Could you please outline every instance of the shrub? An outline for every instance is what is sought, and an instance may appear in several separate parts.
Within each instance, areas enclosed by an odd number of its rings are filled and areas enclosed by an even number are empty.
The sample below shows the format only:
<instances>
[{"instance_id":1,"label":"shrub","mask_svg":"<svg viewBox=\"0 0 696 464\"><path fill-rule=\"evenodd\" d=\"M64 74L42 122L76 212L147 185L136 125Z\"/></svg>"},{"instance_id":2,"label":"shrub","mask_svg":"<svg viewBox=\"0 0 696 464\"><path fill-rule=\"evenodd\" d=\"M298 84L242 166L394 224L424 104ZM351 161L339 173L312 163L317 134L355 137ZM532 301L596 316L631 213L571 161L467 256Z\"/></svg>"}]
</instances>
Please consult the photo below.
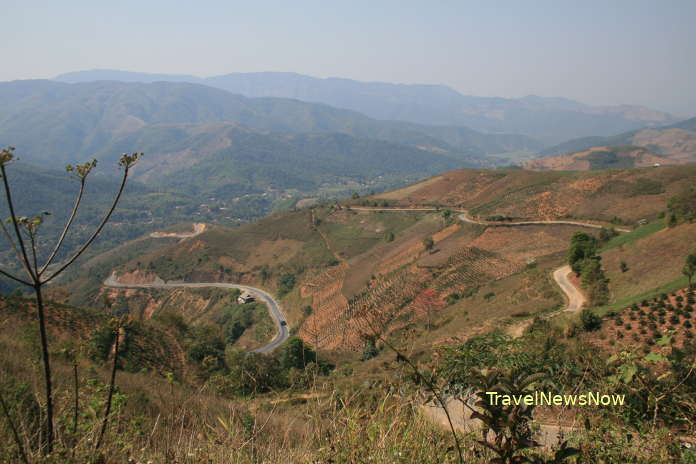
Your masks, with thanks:
<instances>
[{"instance_id":1,"label":"shrub","mask_svg":"<svg viewBox=\"0 0 696 464\"><path fill-rule=\"evenodd\" d=\"M581 320L584 331L596 331L601 327L602 321L601 317L600 317L589 309L584 309L581 313Z\"/></svg>"},{"instance_id":2,"label":"shrub","mask_svg":"<svg viewBox=\"0 0 696 464\"><path fill-rule=\"evenodd\" d=\"M278 293L281 297L285 295L291 291L294 287L296 283L296 276L290 273L286 273L279 277L278 288Z\"/></svg>"},{"instance_id":3,"label":"shrub","mask_svg":"<svg viewBox=\"0 0 696 464\"><path fill-rule=\"evenodd\" d=\"M452 293L448 295L447 295L445 299L446 303L449 305L451 305L455 303L460 299L461 299L461 295L458 293Z\"/></svg>"}]
</instances>

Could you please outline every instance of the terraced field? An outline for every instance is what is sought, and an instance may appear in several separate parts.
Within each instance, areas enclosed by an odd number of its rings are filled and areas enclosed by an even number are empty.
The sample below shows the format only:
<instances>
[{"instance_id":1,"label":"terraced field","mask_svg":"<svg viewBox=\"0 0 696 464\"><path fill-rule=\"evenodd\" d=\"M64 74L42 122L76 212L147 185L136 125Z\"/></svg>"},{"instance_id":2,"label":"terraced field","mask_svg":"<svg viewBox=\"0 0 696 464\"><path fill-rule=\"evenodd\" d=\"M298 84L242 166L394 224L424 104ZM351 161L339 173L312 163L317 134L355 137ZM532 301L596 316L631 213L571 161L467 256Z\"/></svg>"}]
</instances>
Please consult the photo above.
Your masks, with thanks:
<instances>
[{"instance_id":1,"label":"terraced field","mask_svg":"<svg viewBox=\"0 0 696 464\"><path fill-rule=\"evenodd\" d=\"M493 252L473 247L467 247L449 258L444 271L433 281L433 287L441 292L453 292L462 291L470 287L476 286L488 281L497 280L517 272L523 268L523 264L510 261Z\"/></svg>"}]
</instances>

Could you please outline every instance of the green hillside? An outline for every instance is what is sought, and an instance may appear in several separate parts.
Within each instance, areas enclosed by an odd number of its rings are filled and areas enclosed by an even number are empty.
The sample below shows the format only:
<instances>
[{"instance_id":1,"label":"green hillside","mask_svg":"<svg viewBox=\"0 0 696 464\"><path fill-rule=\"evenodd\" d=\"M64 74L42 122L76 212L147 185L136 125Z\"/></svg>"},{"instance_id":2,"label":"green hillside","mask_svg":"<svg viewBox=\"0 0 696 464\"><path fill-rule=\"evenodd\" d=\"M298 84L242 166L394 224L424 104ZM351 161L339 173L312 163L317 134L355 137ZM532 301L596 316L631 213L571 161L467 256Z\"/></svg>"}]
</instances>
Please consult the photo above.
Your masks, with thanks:
<instances>
[{"instance_id":1,"label":"green hillside","mask_svg":"<svg viewBox=\"0 0 696 464\"><path fill-rule=\"evenodd\" d=\"M324 79L290 72L238 72L205 78L190 76L142 73L110 70L93 70L67 73L56 77L59 81L76 83L103 80L114 80L130 82L183 81L207 85L250 97L279 97L326 104L359 112L376 119L406 121L419 124L455 127L470 127L479 131L494 133L519 133L552 143L587 135L608 135L642 127L658 125L673 120L670 114L642 107L626 105L610 107L591 106L565 98L529 95L521 98L488 97L464 95L445 85L399 84L384 82L366 82L336 77Z\"/></svg>"},{"instance_id":2,"label":"green hillside","mask_svg":"<svg viewBox=\"0 0 696 464\"><path fill-rule=\"evenodd\" d=\"M76 158L84 158L103 151L104 147L118 138L151 124L172 123L206 124L216 122L232 122L256 129L277 132L337 132L359 137L367 137L405 145L429 147L448 152L455 158L478 158L487 153L541 148L539 144L528 137L489 135L463 128L448 128L443 135L440 129L409 123L375 120L356 112L334 108L326 105L279 98L248 98L218 89L196 84L161 82L147 84L107 81L73 84L37 80L0 83L0 104L4 108L0 120L0 143L11 143L29 154L28 160L46 162L54 166ZM165 143L159 149L166 150L169 144ZM119 153L109 152L110 157L116 157Z\"/></svg>"}]
</instances>

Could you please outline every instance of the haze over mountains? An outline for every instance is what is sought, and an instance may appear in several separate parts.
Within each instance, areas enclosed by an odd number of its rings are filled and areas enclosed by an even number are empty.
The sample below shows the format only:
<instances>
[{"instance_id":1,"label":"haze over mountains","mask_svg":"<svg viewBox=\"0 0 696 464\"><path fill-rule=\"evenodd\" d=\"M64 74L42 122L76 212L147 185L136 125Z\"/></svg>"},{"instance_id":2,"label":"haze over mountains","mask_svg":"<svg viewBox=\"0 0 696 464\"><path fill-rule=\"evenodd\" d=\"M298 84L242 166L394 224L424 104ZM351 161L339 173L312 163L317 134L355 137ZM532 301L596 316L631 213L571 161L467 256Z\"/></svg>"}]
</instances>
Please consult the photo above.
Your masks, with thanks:
<instances>
[{"instance_id":1,"label":"haze over mountains","mask_svg":"<svg viewBox=\"0 0 696 464\"><path fill-rule=\"evenodd\" d=\"M657 125L672 120L670 115L638 107L592 107L562 98L527 97L519 99L467 97L445 86L367 83L342 79L319 79L292 73L239 73L203 79L193 76L97 70L63 74L55 79L0 82L0 144L16 146L23 160L52 168L94 157L104 161L100 166L112 164L121 153L137 149L148 154L134 174L135 180L148 183L153 189L173 190L187 208L212 198L233 217L250 218L266 214L280 202L289 207L294 199L307 197L336 198L354 191L368 192L392 188L448 170L466 167L496 167L509 158L489 155L511 153L550 155L586 149L598 143L626 144L638 133L646 146L646 133L663 130ZM549 140L562 140L586 133L594 134L547 149ZM677 124L667 127L683 136L693 133ZM637 165L621 161L615 168ZM518 131L522 134L498 132L502 130ZM614 135L619 128L630 132ZM645 157L650 165L655 157Z\"/></svg>"},{"instance_id":2,"label":"haze over mountains","mask_svg":"<svg viewBox=\"0 0 696 464\"><path fill-rule=\"evenodd\" d=\"M251 97L281 97L321 103L357 111L377 119L406 121L423 124L470 127L479 131L517 133L537 138L548 144L558 143L571 138L593 135L609 135L638 128L669 123L675 119L666 113L639 106L628 105L610 106L591 106L564 98L531 96L515 99L492 97L465 96L449 87L441 85L410 85L375 82L363 82L339 78L321 79L294 73L273 72L237 73L204 78L188 75L153 74L110 70L93 70L68 73L57 76L56 80L73 83L100 80L114 80L130 82L148 82L163 81L199 83Z\"/></svg>"},{"instance_id":3,"label":"haze over mountains","mask_svg":"<svg viewBox=\"0 0 696 464\"><path fill-rule=\"evenodd\" d=\"M149 83L127 83L108 81L73 84L37 80L0 83L0 102L3 106L3 114L0 120L0 139L24 147L38 158L51 159L59 163L75 156L88 156L94 153L105 155L111 154L106 146L123 135L135 132L150 124L199 124L231 122L256 130L277 132L342 133L355 137L364 137L418 147L425 151L448 152L451 157L458 159L476 158L489 153L520 150L535 150L541 145L530 137L501 134L484 134L467 128L426 126L403 122L375 120L358 113L325 105L278 98L248 98L210 87L195 84L163 82Z\"/></svg>"}]
</instances>

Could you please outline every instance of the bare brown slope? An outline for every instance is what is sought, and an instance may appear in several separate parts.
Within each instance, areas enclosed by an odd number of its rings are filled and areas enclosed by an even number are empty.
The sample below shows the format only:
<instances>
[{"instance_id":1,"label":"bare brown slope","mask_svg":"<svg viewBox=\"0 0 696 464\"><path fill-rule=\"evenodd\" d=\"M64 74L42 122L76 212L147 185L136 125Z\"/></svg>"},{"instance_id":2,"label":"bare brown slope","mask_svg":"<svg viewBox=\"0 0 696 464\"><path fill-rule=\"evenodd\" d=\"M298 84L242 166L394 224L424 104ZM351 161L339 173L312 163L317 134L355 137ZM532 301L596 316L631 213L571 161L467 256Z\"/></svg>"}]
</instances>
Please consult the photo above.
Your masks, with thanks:
<instances>
[{"instance_id":1,"label":"bare brown slope","mask_svg":"<svg viewBox=\"0 0 696 464\"><path fill-rule=\"evenodd\" d=\"M539 172L520 170L463 170L453 171L405 188L376 196L377 201L389 201L392 206L413 207L428 205L467 209L473 214L483 218L494 216L528 219L574 218L607 221L617 218L629 223L645 218L653 218L663 210L669 198L696 183L696 166L675 166L669 167L606 171L572 172Z\"/></svg>"},{"instance_id":2,"label":"bare brown slope","mask_svg":"<svg viewBox=\"0 0 696 464\"><path fill-rule=\"evenodd\" d=\"M524 168L535 170L561 170L565 171L574 170L589 170L593 169L592 156L614 153L617 148L609 147L594 147L590 149L565 156L538 158L528 161L523 164ZM620 154L616 157L616 162L633 167L648 167L658 165L665 165L680 164L681 160L673 159L657 155L642 147L628 147L628 149L621 150Z\"/></svg>"},{"instance_id":3,"label":"bare brown slope","mask_svg":"<svg viewBox=\"0 0 696 464\"><path fill-rule=\"evenodd\" d=\"M696 163L696 134L692 121L687 121L680 127L673 126L662 129L646 129L607 138L605 143L592 147L586 147L574 153L550 157L544 157L528 161L524 165L525 169L546 170L586 170L607 168L640 167L651 166L655 164L663 165ZM590 160L603 152L614 157L614 166L601 166L602 163L594 163ZM560 153L568 153L566 150Z\"/></svg>"}]
</instances>

